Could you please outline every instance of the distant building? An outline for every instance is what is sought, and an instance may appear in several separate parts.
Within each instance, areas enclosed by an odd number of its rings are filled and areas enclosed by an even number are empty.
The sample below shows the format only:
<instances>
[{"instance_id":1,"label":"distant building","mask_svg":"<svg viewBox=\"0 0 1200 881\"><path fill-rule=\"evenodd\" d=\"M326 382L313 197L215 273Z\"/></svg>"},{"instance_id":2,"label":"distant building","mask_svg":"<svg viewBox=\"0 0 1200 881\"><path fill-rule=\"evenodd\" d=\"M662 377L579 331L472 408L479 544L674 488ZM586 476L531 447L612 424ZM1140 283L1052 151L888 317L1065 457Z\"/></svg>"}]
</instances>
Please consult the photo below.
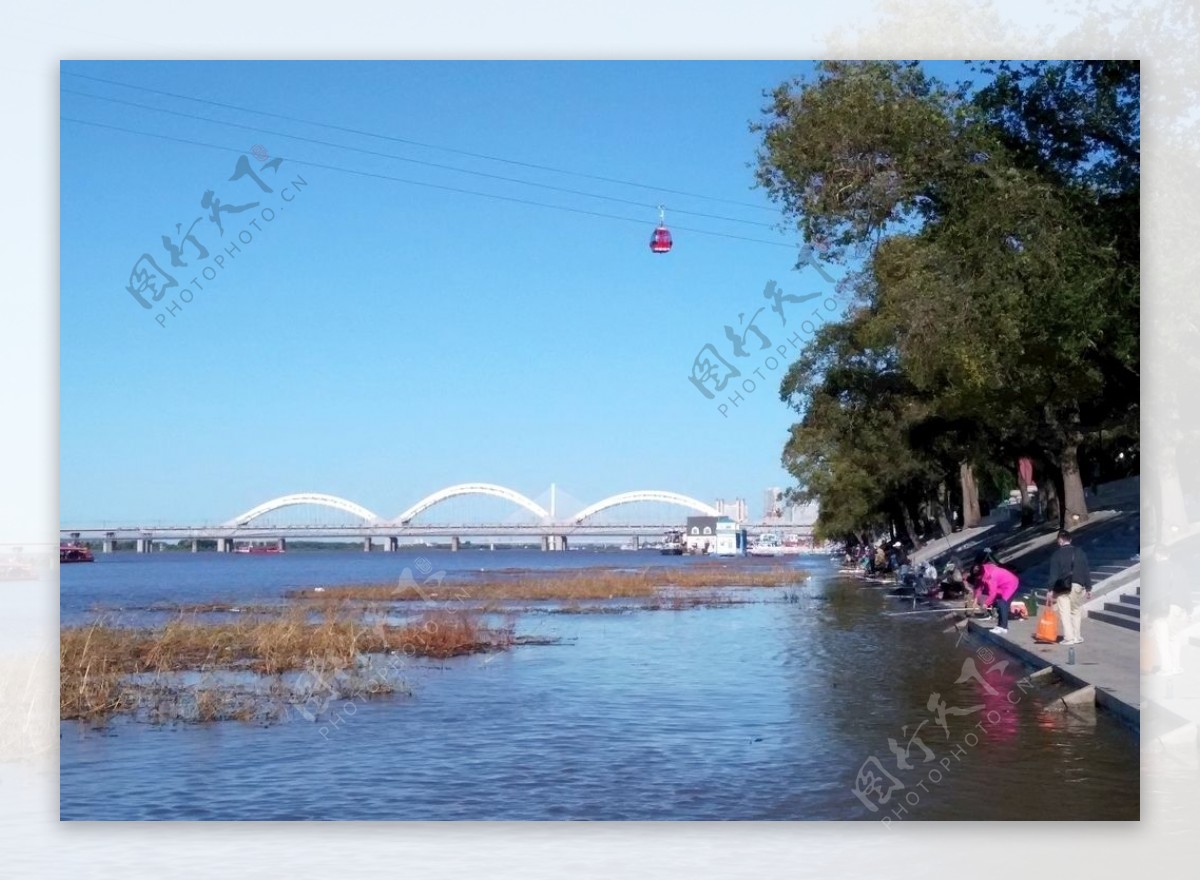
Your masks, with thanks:
<instances>
[{"instance_id":1,"label":"distant building","mask_svg":"<svg viewBox=\"0 0 1200 881\"><path fill-rule=\"evenodd\" d=\"M783 518L788 524L799 526L812 526L816 522L819 512L819 505L815 502L797 505L787 505L783 512Z\"/></svg>"},{"instance_id":2,"label":"distant building","mask_svg":"<svg viewBox=\"0 0 1200 881\"><path fill-rule=\"evenodd\" d=\"M782 518L784 506L783 499L783 490L779 487L769 487L764 491L763 502L763 520L772 520Z\"/></svg>"},{"instance_id":3,"label":"distant building","mask_svg":"<svg viewBox=\"0 0 1200 881\"><path fill-rule=\"evenodd\" d=\"M749 519L749 513L748 506L744 499L739 498L730 501L722 499L717 499L714 506L720 515L729 517L738 523L744 522Z\"/></svg>"},{"instance_id":4,"label":"distant building","mask_svg":"<svg viewBox=\"0 0 1200 881\"><path fill-rule=\"evenodd\" d=\"M812 526L816 521L819 509L817 503L794 504L785 499L784 490L778 486L765 489L763 498L764 504L763 521L768 522L775 522L781 525Z\"/></svg>"},{"instance_id":5,"label":"distant building","mask_svg":"<svg viewBox=\"0 0 1200 881\"><path fill-rule=\"evenodd\" d=\"M694 516L688 518L684 537L686 552L691 553L706 553L726 556L744 553L746 532L738 527L737 523L729 516Z\"/></svg>"},{"instance_id":6,"label":"distant building","mask_svg":"<svg viewBox=\"0 0 1200 881\"><path fill-rule=\"evenodd\" d=\"M685 534L685 543L687 552L702 552L706 547L710 548L715 546L716 536L717 517L709 516L688 516Z\"/></svg>"}]
</instances>

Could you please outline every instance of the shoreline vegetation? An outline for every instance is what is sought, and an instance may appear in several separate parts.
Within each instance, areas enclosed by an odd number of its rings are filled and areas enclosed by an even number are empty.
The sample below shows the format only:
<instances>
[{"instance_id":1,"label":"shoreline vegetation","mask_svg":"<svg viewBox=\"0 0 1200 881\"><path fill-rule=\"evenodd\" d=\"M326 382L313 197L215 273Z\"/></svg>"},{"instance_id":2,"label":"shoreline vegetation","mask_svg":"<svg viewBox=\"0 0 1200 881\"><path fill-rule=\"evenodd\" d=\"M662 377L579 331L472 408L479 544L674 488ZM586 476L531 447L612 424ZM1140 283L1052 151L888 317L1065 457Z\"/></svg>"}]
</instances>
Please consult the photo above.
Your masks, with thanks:
<instances>
[{"instance_id":1,"label":"shoreline vegetation","mask_svg":"<svg viewBox=\"0 0 1200 881\"><path fill-rule=\"evenodd\" d=\"M120 713L149 721L277 721L293 709L323 706L330 701L392 693L400 689L400 658L442 658L504 650L519 642L511 625L488 627L471 614L438 610L400 627L365 622L356 610L331 608L315 618L304 608L285 608L222 621L201 621L195 616L179 616L160 628L138 628L103 623L63 628L60 635L60 719L99 721Z\"/></svg>"},{"instance_id":2,"label":"shoreline vegetation","mask_svg":"<svg viewBox=\"0 0 1200 881\"><path fill-rule=\"evenodd\" d=\"M409 691L401 678L405 662L505 651L517 645L553 642L516 635L516 610L501 605L510 601L551 601L563 612L612 611L605 602L616 599L638 601L617 611L691 608L735 604L739 600L712 593L717 588L787 587L807 579L806 571L783 567L737 569L713 565L676 570L650 568L636 571L576 570L541 573L516 569L470 580L382 585L344 585L288 591L281 605L243 605L215 602L175 606L155 605L139 611L171 612L176 616L158 627L125 625L102 616L92 623L62 627L60 635L60 719L100 724L117 715L157 723L235 720L268 723L289 719L293 713L313 722L331 703ZM389 624L388 604L434 604L400 624Z\"/></svg>"},{"instance_id":3,"label":"shoreline vegetation","mask_svg":"<svg viewBox=\"0 0 1200 881\"><path fill-rule=\"evenodd\" d=\"M486 578L420 584L344 585L290 591L284 595L291 599L325 602L345 600L377 602L450 601L573 601L656 597L671 589L686 590L726 588L779 587L803 581L807 572L779 566L758 569L700 565L685 569L649 568L637 570L579 569L542 573L532 570L509 570L487 574Z\"/></svg>"}]
</instances>

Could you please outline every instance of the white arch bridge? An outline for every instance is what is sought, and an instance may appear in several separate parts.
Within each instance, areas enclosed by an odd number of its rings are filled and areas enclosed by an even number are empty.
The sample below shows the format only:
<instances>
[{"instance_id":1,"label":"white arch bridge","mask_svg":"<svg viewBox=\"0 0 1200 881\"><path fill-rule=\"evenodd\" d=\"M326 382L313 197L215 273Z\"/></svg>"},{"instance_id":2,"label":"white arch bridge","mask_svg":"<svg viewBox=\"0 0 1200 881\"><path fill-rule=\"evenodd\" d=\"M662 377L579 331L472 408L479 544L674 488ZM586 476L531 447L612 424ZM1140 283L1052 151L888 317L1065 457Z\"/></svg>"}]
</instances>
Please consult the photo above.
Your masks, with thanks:
<instances>
[{"instance_id":1,"label":"white arch bridge","mask_svg":"<svg viewBox=\"0 0 1200 881\"><path fill-rule=\"evenodd\" d=\"M194 551L201 541L216 541L217 551L233 550L235 542L274 543L282 550L288 540L362 539L364 549L397 550L402 540L449 540L451 549L457 550L462 539L484 538L494 541L526 541L540 539L543 550L565 550L571 536L631 538L636 543L640 537L661 535L664 530L680 528L682 517L657 522L607 523L597 515L621 506L646 503L678 507L689 513L718 516L717 508L689 496L665 490L638 490L612 495L563 517L554 508L555 491L552 486L550 510L516 490L490 483L462 483L433 492L390 518L340 496L310 492L290 494L271 499L217 525L82 525L60 529L63 541L93 540L101 542L104 551L111 551L117 541L134 542L139 551L149 552L156 542L191 541ZM436 524L421 516L444 502L470 496L489 497L511 504L521 521ZM279 523L278 512L317 507L341 514L344 522L325 524ZM779 529L778 524L743 524L751 533Z\"/></svg>"}]
</instances>

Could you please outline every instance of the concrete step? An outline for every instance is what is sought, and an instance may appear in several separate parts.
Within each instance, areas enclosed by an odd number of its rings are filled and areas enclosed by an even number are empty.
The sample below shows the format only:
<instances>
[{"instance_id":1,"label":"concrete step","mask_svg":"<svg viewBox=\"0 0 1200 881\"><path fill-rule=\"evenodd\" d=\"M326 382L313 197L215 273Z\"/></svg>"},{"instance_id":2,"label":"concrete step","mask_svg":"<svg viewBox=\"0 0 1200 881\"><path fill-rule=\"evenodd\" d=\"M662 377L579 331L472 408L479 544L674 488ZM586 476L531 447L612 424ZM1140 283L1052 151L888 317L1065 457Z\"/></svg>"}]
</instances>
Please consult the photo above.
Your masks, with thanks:
<instances>
[{"instance_id":1,"label":"concrete step","mask_svg":"<svg viewBox=\"0 0 1200 881\"><path fill-rule=\"evenodd\" d=\"M1102 607L1101 611L1114 613L1140 619L1140 607L1121 601L1116 602L1105 602Z\"/></svg>"},{"instance_id":2,"label":"concrete step","mask_svg":"<svg viewBox=\"0 0 1200 881\"><path fill-rule=\"evenodd\" d=\"M1120 602L1128 604L1133 606L1140 607L1140 586L1137 594L1126 594L1119 597Z\"/></svg>"},{"instance_id":3,"label":"concrete step","mask_svg":"<svg viewBox=\"0 0 1200 881\"><path fill-rule=\"evenodd\" d=\"M1125 564L1121 569L1111 574L1101 573L1094 573L1092 579L1094 595L1103 596L1129 586L1140 580L1140 563Z\"/></svg>"},{"instance_id":4,"label":"concrete step","mask_svg":"<svg viewBox=\"0 0 1200 881\"><path fill-rule=\"evenodd\" d=\"M1101 580L1093 579L1093 589L1091 599L1087 600L1084 605L1085 612L1098 611L1104 611L1104 604L1121 600L1126 596L1133 596L1140 587L1140 564L1135 564L1110 577L1106 577Z\"/></svg>"},{"instance_id":5,"label":"concrete step","mask_svg":"<svg viewBox=\"0 0 1200 881\"><path fill-rule=\"evenodd\" d=\"M1139 617L1114 612L1106 610L1102 611L1098 610L1089 611L1088 616L1090 619L1114 625L1131 630L1140 631L1140 621Z\"/></svg>"}]
</instances>

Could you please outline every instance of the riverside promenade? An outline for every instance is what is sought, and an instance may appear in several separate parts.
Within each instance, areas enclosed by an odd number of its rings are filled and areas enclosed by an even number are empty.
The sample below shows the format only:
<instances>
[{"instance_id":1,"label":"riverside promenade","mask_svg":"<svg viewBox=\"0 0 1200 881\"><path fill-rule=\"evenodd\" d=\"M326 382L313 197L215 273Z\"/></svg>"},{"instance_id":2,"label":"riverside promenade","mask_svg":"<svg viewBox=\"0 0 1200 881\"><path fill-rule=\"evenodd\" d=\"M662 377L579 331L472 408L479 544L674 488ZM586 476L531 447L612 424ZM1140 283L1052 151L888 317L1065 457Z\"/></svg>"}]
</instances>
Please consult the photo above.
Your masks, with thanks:
<instances>
[{"instance_id":1,"label":"riverside promenade","mask_svg":"<svg viewBox=\"0 0 1200 881\"><path fill-rule=\"evenodd\" d=\"M1073 543L1087 554L1092 569L1093 599L1085 605L1082 627L1083 643L1076 645L1072 664L1068 646L1034 643L1037 613L1024 620L1011 619L1007 635L991 633L995 621L982 619L960 620L958 624L1034 669L1033 676L1051 681L1057 679L1076 690L1064 697L1064 710L1081 711L1090 705L1106 710L1134 729L1140 730L1140 537L1140 514L1134 501L1119 508L1095 512L1088 523L1073 532ZM938 543L922 548L921 559L932 559L939 566L952 558L967 564L978 551L990 546L1004 565L1016 572L1022 581L1017 595L1035 594L1041 612L1057 530L1046 526L1018 529L1004 523L957 534L953 545ZM1125 614L1113 614L1114 607Z\"/></svg>"},{"instance_id":2,"label":"riverside promenade","mask_svg":"<svg viewBox=\"0 0 1200 881\"><path fill-rule=\"evenodd\" d=\"M1112 713L1133 728L1140 729L1140 673L1139 658L1140 642L1136 631L1085 617L1083 624L1084 643L1075 646L1075 663L1069 663L1069 648L1060 644L1052 645L1035 643L1033 637L1037 620L1011 621L1008 634L991 633L991 623L971 620L966 623L970 631L1014 656L1037 671L1045 670L1048 677L1056 678L1080 691L1076 699L1094 705ZM1066 700L1067 707L1073 703L1069 694Z\"/></svg>"}]
</instances>

